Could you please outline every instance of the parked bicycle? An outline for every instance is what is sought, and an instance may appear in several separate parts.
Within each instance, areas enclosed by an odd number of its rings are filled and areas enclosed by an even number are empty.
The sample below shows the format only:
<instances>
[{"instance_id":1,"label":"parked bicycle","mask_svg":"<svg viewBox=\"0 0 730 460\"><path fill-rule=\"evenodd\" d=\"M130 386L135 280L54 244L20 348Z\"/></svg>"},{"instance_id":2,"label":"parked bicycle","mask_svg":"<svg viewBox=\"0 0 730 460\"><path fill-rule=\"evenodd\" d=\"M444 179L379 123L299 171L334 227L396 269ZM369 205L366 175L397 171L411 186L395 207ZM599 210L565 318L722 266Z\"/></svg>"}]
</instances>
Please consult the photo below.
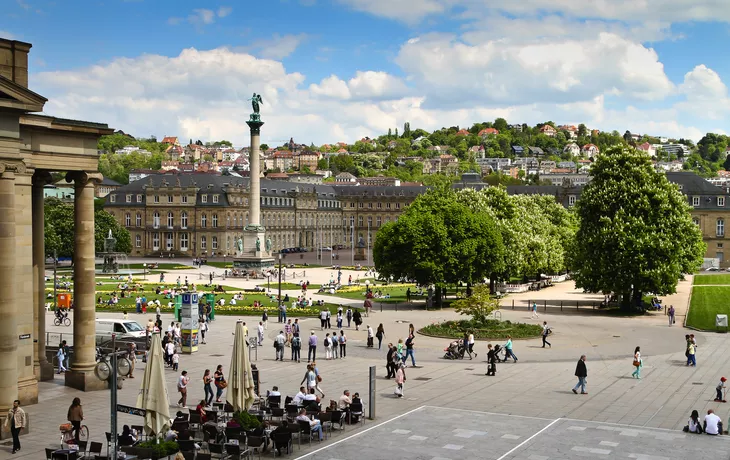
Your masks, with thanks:
<instances>
[{"instance_id":1,"label":"parked bicycle","mask_svg":"<svg viewBox=\"0 0 730 460\"><path fill-rule=\"evenodd\" d=\"M58 426L61 433L61 449L70 446L75 445L76 441L74 437L74 431L72 423L65 423ZM80 442L89 442L89 428L85 425L81 425L78 434Z\"/></svg>"}]
</instances>

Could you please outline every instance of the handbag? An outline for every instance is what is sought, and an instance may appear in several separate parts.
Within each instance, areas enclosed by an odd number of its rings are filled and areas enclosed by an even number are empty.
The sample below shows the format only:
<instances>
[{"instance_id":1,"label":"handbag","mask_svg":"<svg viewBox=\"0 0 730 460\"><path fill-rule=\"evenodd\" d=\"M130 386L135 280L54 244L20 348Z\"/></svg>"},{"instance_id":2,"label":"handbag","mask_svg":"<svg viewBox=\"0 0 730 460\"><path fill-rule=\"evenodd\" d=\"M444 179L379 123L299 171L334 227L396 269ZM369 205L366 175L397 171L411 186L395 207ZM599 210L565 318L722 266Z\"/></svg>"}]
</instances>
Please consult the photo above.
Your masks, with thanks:
<instances>
[{"instance_id":1,"label":"handbag","mask_svg":"<svg viewBox=\"0 0 730 460\"><path fill-rule=\"evenodd\" d=\"M639 367L641 364L641 362L637 360L634 360L633 362L633 366L635 367Z\"/></svg>"},{"instance_id":2,"label":"handbag","mask_svg":"<svg viewBox=\"0 0 730 460\"><path fill-rule=\"evenodd\" d=\"M322 377L319 375L317 375L316 378L317 382L322 382Z\"/></svg>"}]
</instances>

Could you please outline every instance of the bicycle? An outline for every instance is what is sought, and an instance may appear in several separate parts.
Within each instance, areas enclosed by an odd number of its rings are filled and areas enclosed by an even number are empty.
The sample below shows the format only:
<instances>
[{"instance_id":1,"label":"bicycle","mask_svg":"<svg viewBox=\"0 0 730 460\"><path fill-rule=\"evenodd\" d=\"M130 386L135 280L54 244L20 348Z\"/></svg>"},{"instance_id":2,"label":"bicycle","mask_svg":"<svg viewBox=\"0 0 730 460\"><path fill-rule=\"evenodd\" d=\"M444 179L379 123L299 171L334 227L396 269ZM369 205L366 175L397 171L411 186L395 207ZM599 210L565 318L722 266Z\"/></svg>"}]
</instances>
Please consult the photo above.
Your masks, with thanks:
<instances>
[{"instance_id":1,"label":"bicycle","mask_svg":"<svg viewBox=\"0 0 730 460\"><path fill-rule=\"evenodd\" d=\"M67 326L67 327L71 325L71 320L67 317L60 317L56 316L53 322L54 326L58 326L62 325Z\"/></svg>"},{"instance_id":2,"label":"bicycle","mask_svg":"<svg viewBox=\"0 0 730 460\"><path fill-rule=\"evenodd\" d=\"M73 434L74 430L73 425L70 423L60 424L59 429L61 433L61 448L63 449L65 443L68 446L75 445L76 441ZM89 428L85 425L81 425L78 433L79 441L88 443L89 439Z\"/></svg>"}]
</instances>

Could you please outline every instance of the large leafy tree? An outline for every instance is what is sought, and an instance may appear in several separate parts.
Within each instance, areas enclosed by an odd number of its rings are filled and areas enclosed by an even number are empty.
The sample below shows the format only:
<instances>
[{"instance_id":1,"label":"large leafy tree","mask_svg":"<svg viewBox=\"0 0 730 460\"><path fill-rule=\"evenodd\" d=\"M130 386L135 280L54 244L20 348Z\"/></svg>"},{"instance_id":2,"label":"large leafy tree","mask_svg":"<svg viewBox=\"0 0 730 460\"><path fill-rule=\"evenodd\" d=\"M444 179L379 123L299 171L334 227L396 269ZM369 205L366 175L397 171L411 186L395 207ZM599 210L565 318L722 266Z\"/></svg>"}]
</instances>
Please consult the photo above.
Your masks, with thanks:
<instances>
[{"instance_id":1,"label":"large leafy tree","mask_svg":"<svg viewBox=\"0 0 730 460\"><path fill-rule=\"evenodd\" d=\"M640 301L644 292L664 295L674 293L679 278L685 273L691 273L700 267L706 247L699 229L691 220L690 207L676 185L670 183L664 175L655 171L649 158L643 153L627 147L615 147L598 157L592 167L593 180L585 187L576 206L580 222L576 238L573 264L577 286L592 292L612 292L622 295L622 305L627 307Z\"/></svg>"},{"instance_id":2,"label":"large leafy tree","mask_svg":"<svg viewBox=\"0 0 730 460\"><path fill-rule=\"evenodd\" d=\"M55 253L60 257L73 257L74 239L75 230L73 205L65 203L55 198L48 198L45 202L45 249L47 254L51 255ZM131 253L131 240L129 232L118 224L108 211L98 210L94 213L95 223L95 251L100 253L104 248L104 239L111 229L112 235L117 239L116 252Z\"/></svg>"},{"instance_id":3,"label":"large leafy tree","mask_svg":"<svg viewBox=\"0 0 730 460\"><path fill-rule=\"evenodd\" d=\"M400 217L398 221L387 224L378 232L373 251L374 260L379 272L386 276L414 279L421 284L436 284L464 282L468 284L476 284L492 274L503 270L504 250L501 235L493 218L487 213L476 213L463 204L457 201L455 192L449 188L439 187L417 198Z\"/></svg>"}]
</instances>

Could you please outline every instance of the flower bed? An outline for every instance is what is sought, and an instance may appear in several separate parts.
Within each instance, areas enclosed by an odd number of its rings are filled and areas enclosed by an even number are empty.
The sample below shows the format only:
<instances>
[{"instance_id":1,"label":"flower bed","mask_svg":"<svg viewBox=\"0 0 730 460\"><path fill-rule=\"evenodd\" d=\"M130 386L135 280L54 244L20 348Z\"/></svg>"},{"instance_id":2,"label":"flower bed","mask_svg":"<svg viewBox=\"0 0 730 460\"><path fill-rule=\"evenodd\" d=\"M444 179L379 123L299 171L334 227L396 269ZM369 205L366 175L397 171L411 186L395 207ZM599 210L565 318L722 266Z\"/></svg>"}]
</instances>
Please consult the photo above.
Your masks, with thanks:
<instances>
[{"instance_id":1,"label":"flower bed","mask_svg":"<svg viewBox=\"0 0 730 460\"><path fill-rule=\"evenodd\" d=\"M457 339L464 337L464 332L472 331L476 339L484 340L495 339L506 339L509 334L513 339L532 338L539 337L542 331L542 327L538 325L527 324L523 323L513 323L509 321L487 320L487 323L479 323L472 320L461 320L457 321L447 321L440 323L433 323L419 330L419 333L430 336Z\"/></svg>"}]
</instances>

